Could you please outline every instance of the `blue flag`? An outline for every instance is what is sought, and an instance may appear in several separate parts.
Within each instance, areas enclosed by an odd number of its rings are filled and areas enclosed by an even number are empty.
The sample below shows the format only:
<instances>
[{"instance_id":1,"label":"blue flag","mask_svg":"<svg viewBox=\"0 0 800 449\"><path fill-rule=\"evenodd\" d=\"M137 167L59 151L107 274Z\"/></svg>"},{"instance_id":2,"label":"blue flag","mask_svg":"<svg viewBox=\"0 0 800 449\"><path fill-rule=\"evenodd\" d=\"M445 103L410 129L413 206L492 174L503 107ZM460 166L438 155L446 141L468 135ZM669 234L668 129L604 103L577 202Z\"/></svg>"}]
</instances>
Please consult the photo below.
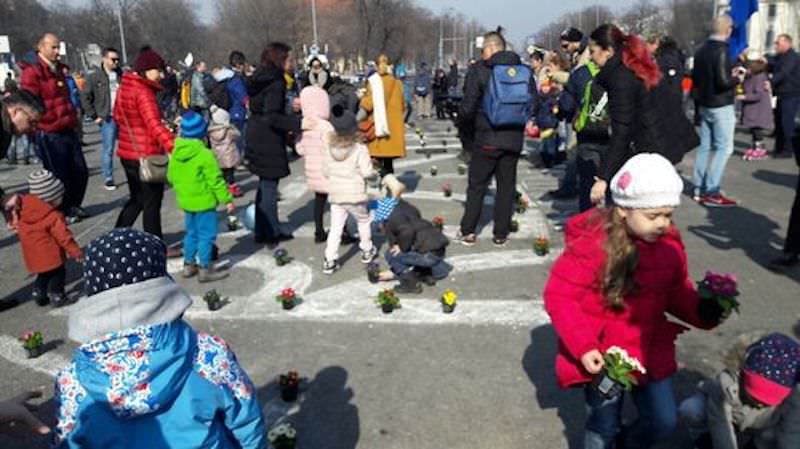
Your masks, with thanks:
<instances>
[{"instance_id":1,"label":"blue flag","mask_svg":"<svg viewBox=\"0 0 800 449\"><path fill-rule=\"evenodd\" d=\"M729 42L730 55L732 60L738 58L739 54L748 47L747 24L749 18L759 9L758 0L731 0L730 15L733 20L734 29Z\"/></svg>"}]
</instances>

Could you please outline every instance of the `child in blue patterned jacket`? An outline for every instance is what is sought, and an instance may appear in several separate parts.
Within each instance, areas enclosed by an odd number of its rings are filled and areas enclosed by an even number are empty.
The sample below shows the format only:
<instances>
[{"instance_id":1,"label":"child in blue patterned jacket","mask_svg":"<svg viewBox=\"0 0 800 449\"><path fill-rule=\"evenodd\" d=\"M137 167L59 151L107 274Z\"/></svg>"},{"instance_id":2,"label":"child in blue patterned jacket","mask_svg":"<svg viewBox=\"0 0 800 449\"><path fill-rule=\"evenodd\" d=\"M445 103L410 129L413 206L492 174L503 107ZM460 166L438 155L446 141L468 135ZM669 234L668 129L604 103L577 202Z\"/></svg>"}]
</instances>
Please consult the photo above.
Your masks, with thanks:
<instances>
[{"instance_id":1,"label":"child in blue patterned jacket","mask_svg":"<svg viewBox=\"0 0 800 449\"><path fill-rule=\"evenodd\" d=\"M71 309L69 320L69 337L82 345L75 351L73 362L57 375L55 396L58 406L58 421L55 433L56 447L60 449L84 447L135 449L175 447L205 447L219 449L266 449L265 424L252 383L237 361L235 355L222 339L196 331L181 318L192 302L188 294L171 279L166 270L166 247L160 239L147 233L124 228L114 230L94 240L85 251L84 282L87 297Z\"/></svg>"}]
</instances>

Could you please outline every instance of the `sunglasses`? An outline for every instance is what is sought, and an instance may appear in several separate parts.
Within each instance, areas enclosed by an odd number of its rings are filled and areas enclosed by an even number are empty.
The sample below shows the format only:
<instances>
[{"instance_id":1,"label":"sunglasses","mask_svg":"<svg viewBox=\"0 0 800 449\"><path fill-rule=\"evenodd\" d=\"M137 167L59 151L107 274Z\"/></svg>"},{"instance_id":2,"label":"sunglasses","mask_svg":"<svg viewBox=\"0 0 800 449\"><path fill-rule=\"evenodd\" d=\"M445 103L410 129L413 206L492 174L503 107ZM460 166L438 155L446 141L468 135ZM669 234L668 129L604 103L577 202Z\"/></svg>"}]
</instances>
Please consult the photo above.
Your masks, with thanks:
<instances>
[{"instance_id":1,"label":"sunglasses","mask_svg":"<svg viewBox=\"0 0 800 449\"><path fill-rule=\"evenodd\" d=\"M110 58L111 61L117 63L120 61L120 58Z\"/></svg>"}]
</instances>

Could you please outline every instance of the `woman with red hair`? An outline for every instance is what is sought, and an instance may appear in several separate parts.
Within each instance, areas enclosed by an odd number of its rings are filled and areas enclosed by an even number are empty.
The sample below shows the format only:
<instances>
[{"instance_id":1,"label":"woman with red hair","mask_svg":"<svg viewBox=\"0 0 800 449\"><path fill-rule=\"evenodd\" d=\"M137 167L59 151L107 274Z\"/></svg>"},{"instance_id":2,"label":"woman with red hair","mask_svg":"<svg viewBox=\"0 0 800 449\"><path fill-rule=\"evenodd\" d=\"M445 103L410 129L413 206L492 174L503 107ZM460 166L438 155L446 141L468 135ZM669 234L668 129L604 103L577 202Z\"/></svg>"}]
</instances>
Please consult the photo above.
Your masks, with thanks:
<instances>
[{"instance_id":1,"label":"woman with red hair","mask_svg":"<svg viewBox=\"0 0 800 449\"><path fill-rule=\"evenodd\" d=\"M667 118L661 114L657 105L655 91L662 77L661 71L643 41L637 36L624 34L616 25L605 24L594 30L590 36L590 48L592 60L601 69L597 76L597 82L608 92L608 109L611 122L611 138L609 147L601 162L591 193L591 199L595 205L605 200L608 182L625 162L634 155L641 152L655 152L664 155L673 162L677 162L669 153L673 152L672 144L659 133L659 129L665 129L668 125L661 122ZM681 155L689 148L685 148Z\"/></svg>"}]
</instances>

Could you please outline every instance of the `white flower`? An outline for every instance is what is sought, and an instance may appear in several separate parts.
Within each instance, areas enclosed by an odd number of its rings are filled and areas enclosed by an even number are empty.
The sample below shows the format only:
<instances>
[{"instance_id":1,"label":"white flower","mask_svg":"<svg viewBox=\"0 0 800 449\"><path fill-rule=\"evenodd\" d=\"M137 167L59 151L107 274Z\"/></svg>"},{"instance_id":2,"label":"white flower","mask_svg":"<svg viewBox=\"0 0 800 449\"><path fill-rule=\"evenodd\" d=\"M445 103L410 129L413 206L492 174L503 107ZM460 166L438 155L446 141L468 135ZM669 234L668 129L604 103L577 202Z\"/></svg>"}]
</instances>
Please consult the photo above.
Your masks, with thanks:
<instances>
[{"instance_id":1,"label":"white flower","mask_svg":"<svg viewBox=\"0 0 800 449\"><path fill-rule=\"evenodd\" d=\"M279 435L276 431L276 429L273 429L268 432L268 438L271 443L275 442L279 436Z\"/></svg>"},{"instance_id":2,"label":"white flower","mask_svg":"<svg viewBox=\"0 0 800 449\"><path fill-rule=\"evenodd\" d=\"M629 364L634 370L638 371L642 374L646 374L646 370L641 364L639 360L635 358L630 356L626 350L617 346L612 346L606 350L606 354L609 354L617 356L625 363Z\"/></svg>"},{"instance_id":3,"label":"white flower","mask_svg":"<svg viewBox=\"0 0 800 449\"><path fill-rule=\"evenodd\" d=\"M296 431L294 428L290 427L289 427L285 435L286 437L290 439L294 439L296 435Z\"/></svg>"}]
</instances>

